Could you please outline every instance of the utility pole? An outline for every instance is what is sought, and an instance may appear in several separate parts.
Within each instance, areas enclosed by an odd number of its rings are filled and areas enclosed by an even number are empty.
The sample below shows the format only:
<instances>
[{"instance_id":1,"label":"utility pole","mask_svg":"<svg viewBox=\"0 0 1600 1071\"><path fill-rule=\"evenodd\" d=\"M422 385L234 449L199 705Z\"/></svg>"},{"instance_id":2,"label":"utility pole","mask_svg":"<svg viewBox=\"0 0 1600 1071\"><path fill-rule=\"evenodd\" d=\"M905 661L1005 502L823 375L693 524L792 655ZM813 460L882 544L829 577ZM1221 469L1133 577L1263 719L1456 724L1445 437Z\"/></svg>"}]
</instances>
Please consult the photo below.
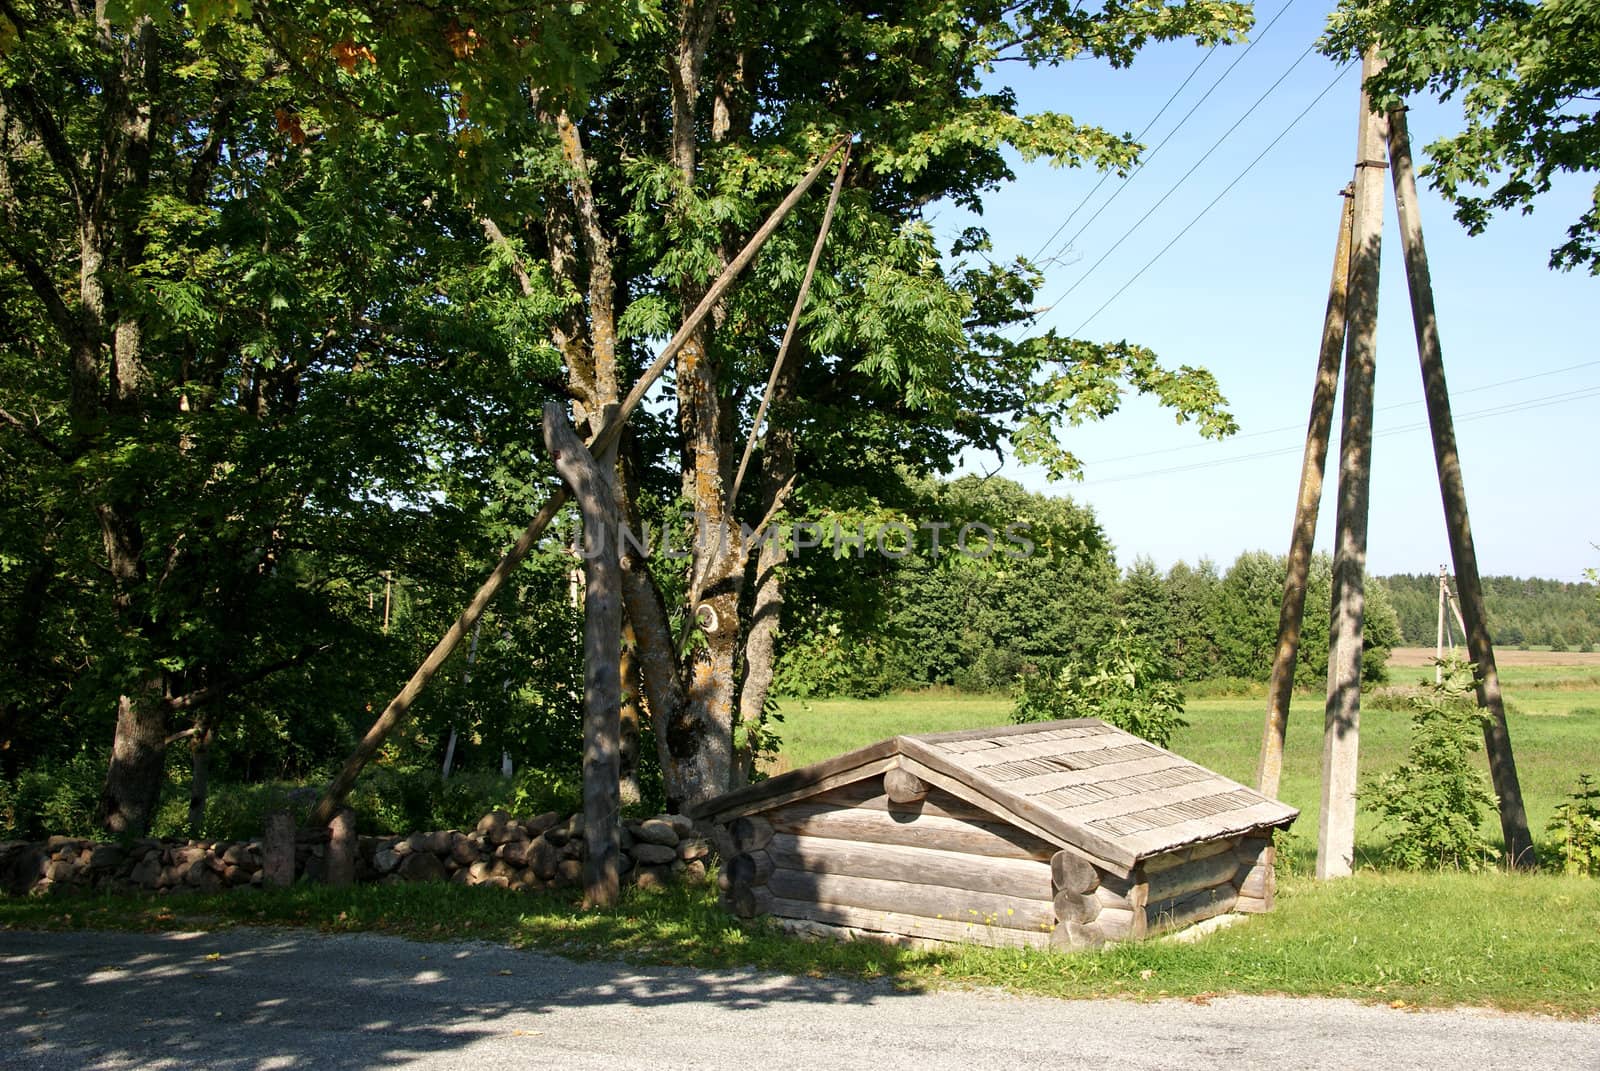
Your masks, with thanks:
<instances>
[{"instance_id":1,"label":"utility pole","mask_svg":"<svg viewBox=\"0 0 1600 1071\"><path fill-rule=\"evenodd\" d=\"M1276 799L1279 790L1289 709L1292 697L1310 563L1321 498L1341 358L1345 343L1348 288L1354 211L1353 184L1341 190L1341 216L1306 437L1295 516L1291 536L1274 660L1269 682L1267 711L1256 780L1259 792Z\"/></svg>"},{"instance_id":2,"label":"utility pole","mask_svg":"<svg viewBox=\"0 0 1600 1071\"><path fill-rule=\"evenodd\" d=\"M1383 68L1375 46L1369 46L1363 56L1354 204L1348 323L1345 358L1345 392L1341 440L1322 774L1322 793L1316 873L1317 878L1347 876L1353 869L1364 613L1364 574L1367 546L1377 317L1383 213L1383 179L1386 120L1372 112L1365 82Z\"/></svg>"},{"instance_id":3,"label":"utility pole","mask_svg":"<svg viewBox=\"0 0 1600 1071\"><path fill-rule=\"evenodd\" d=\"M1538 865L1521 794L1487 619L1450 406L1430 274L1423 238L1405 113L1402 108L1389 116L1390 154L1394 164L1393 180L1419 357L1449 542L1458 586L1466 644L1475 669L1478 703L1489 714L1484 722L1485 745L1499 809L1508 865L1520 869Z\"/></svg>"},{"instance_id":4,"label":"utility pole","mask_svg":"<svg viewBox=\"0 0 1600 1071\"><path fill-rule=\"evenodd\" d=\"M1440 565L1437 584L1438 591L1436 631L1435 684L1441 683L1443 676L1442 664L1445 657L1445 646L1448 629L1446 618L1446 566ZM1453 637L1450 645L1453 652Z\"/></svg>"}]
</instances>

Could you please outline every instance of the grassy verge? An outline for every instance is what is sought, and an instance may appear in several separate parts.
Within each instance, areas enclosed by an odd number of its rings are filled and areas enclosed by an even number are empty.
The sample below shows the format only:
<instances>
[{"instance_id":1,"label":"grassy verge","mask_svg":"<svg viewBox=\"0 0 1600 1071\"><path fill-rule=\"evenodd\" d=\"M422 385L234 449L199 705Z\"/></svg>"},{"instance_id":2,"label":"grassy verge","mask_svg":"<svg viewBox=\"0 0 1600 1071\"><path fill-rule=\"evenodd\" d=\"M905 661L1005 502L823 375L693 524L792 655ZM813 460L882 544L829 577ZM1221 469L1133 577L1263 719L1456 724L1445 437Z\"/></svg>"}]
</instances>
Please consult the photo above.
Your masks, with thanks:
<instances>
[{"instance_id":1,"label":"grassy verge","mask_svg":"<svg viewBox=\"0 0 1600 1071\"><path fill-rule=\"evenodd\" d=\"M906 950L869 943L810 942L785 937L767 925L742 926L719 910L708 887L631 893L617 911L584 911L563 896L523 896L499 890L438 885L376 886L345 890L306 886L280 892L199 897L95 897L0 901L0 927L11 929L204 929L248 925L382 932L425 940L478 939L567 955L708 968L755 967L808 976L828 975L885 981L907 990L954 984L1002 987L1016 992L1059 997L1192 998L1241 992L1345 997L1404 1006L1480 1006L1572 1016L1595 1015L1600 1004L1600 882L1548 876L1366 873L1336 884L1286 877L1277 909L1189 945L1153 941L1070 955L961 946L937 951Z\"/></svg>"}]
</instances>

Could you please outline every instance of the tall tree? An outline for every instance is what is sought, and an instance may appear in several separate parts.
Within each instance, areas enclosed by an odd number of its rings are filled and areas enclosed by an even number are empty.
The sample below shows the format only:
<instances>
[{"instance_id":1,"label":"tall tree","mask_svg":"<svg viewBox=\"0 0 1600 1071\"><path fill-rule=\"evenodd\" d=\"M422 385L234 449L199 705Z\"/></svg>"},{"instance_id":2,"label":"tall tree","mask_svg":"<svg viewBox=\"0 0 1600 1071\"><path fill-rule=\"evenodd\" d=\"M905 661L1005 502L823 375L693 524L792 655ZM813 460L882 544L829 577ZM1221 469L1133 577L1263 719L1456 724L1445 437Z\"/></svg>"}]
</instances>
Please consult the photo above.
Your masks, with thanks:
<instances>
[{"instance_id":1,"label":"tall tree","mask_svg":"<svg viewBox=\"0 0 1600 1071\"><path fill-rule=\"evenodd\" d=\"M1486 0L1345 0L1330 20L1325 47L1329 53L1353 58L1367 41L1380 40L1387 66L1369 85L1374 107L1384 112L1403 105L1406 97L1424 93L1461 103L1466 129L1426 146L1429 162L1421 171L1435 189L1455 205L1456 217L1473 235L1484 231L1496 212L1515 209L1528 214L1560 173L1593 174L1600 170L1600 2L1590 0ZM1591 274L1600 274L1600 185L1596 183L1593 202L1568 229L1568 240L1551 252L1552 268L1587 267Z\"/></svg>"}]
</instances>

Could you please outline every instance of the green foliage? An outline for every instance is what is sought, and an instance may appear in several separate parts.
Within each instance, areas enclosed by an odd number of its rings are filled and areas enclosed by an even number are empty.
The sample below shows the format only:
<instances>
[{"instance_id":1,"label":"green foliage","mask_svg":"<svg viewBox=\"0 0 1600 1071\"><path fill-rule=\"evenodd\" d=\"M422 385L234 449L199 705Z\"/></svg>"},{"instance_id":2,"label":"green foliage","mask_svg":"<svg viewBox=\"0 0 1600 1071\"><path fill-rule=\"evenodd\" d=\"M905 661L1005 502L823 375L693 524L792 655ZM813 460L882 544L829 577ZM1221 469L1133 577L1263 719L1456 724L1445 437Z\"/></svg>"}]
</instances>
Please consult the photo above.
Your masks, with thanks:
<instances>
[{"instance_id":1,"label":"green foliage","mask_svg":"<svg viewBox=\"0 0 1600 1071\"><path fill-rule=\"evenodd\" d=\"M1481 581L1488 613L1491 638L1495 644L1510 647L1524 644L1550 646L1557 640L1580 647L1600 640L1600 588L1598 584L1503 576L1485 576ZM1405 574L1382 577L1398 615L1405 644L1431 647L1436 636L1437 576L1430 574ZM1461 641L1457 626L1452 622L1458 645Z\"/></svg>"},{"instance_id":2,"label":"green foliage","mask_svg":"<svg viewBox=\"0 0 1600 1071\"><path fill-rule=\"evenodd\" d=\"M1498 854L1480 829L1484 813L1496 804L1485 777L1471 760L1481 747L1483 715L1475 703L1470 668L1451 663L1443 680L1413 699L1411 742L1405 764L1375 780L1369 790L1378 811L1398 828L1390 847L1394 860L1405 868L1450 867L1477 871L1491 864Z\"/></svg>"},{"instance_id":3,"label":"green foliage","mask_svg":"<svg viewBox=\"0 0 1600 1071\"><path fill-rule=\"evenodd\" d=\"M1600 875L1600 784L1591 775L1581 774L1575 790L1556 808L1546 830L1553 835L1562 866L1566 872L1593 876Z\"/></svg>"},{"instance_id":4,"label":"green foliage","mask_svg":"<svg viewBox=\"0 0 1600 1071\"><path fill-rule=\"evenodd\" d=\"M1427 146L1429 161L1422 171L1434 188L1455 205L1456 217L1473 235L1484 230L1495 213L1512 209L1528 214L1559 172L1583 174L1600 170L1600 118L1593 105L1600 87L1600 3L1595 0L1513 0L1497 3L1454 3L1449 0L1345 0L1330 20L1325 48L1331 55L1354 56L1369 41L1380 40L1387 67L1372 83L1375 106L1396 107L1406 96L1424 92L1460 103L1466 129ZM1551 253L1552 268L1584 267L1600 275L1600 185L1596 185L1594 202L1569 228L1567 241Z\"/></svg>"},{"instance_id":5,"label":"green foliage","mask_svg":"<svg viewBox=\"0 0 1600 1071\"><path fill-rule=\"evenodd\" d=\"M1122 622L1109 641L1091 660L1068 659L1019 677L1013 721L1019 723L1077 718L1097 718L1165 748L1176 730L1189 724L1182 718L1184 697L1174 684L1170 666L1150 647L1133 634Z\"/></svg>"},{"instance_id":6,"label":"green foliage","mask_svg":"<svg viewBox=\"0 0 1600 1071\"><path fill-rule=\"evenodd\" d=\"M105 757L84 750L64 760L36 765L22 772L14 780L0 779L0 838L37 840L56 834L85 837L95 835L97 831L97 810L101 788L105 775Z\"/></svg>"}]
</instances>

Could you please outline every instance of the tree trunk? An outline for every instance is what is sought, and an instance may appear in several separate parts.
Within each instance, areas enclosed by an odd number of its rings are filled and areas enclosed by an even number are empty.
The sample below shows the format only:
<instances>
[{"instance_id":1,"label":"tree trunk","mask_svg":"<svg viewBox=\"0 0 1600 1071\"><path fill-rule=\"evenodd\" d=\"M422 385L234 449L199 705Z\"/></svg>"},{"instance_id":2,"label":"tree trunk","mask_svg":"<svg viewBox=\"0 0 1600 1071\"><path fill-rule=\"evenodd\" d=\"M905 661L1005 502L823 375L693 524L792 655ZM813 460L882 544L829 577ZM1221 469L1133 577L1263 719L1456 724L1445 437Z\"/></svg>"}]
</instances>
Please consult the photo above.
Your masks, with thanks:
<instances>
[{"instance_id":1,"label":"tree trunk","mask_svg":"<svg viewBox=\"0 0 1600 1071\"><path fill-rule=\"evenodd\" d=\"M558 402L547 404L544 415L544 439L559 473L572 489L583 513L585 677L583 725L583 806L585 854L583 873L586 906L610 906L619 899L620 825L620 677L618 671L622 611L613 488L605 470L615 466L615 449L595 460L566 420ZM616 406L610 406L603 420L616 418Z\"/></svg>"},{"instance_id":2,"label":"tree trunk","mask_svg":"<svg viewBox=\"0 0 1600 1071\"><path fill-rule=\"evenodd\" d=\"M630 618L625 615L622 622L622 647L619 664L621 702L620 773L619 777L620 797L624 806L639 803L642 797L639 774L641 716L642 712L642 673L637 651L637 642Z\"/></svg>"},{"instance_id":3,"label":"tree trunk","mask_svg":"<svg viewBox=\"0 0 1600 1071\"><path fill-rule=\"evenodd\" d=\"M202 722L196 725L196 730L190 741L192 769L190 799L188 814L188 830L191 838L198 839L202 838L209 790L209 755L214 736L214 730L208 723Z\"/></svg>"},{"instance_id":4,"label":"tree trunk","mask_svg":"<svg viewBox=\"0 0 1600 1071\"><path fill-rule=\"evenodd\" d=\"M101 815L103 827L111 834L139 837L147 833L158 804L164 775L168 717L158 689L146 689L135 695L119 696L112 755L102 795Z\"/></svg>"}]
</instances>

